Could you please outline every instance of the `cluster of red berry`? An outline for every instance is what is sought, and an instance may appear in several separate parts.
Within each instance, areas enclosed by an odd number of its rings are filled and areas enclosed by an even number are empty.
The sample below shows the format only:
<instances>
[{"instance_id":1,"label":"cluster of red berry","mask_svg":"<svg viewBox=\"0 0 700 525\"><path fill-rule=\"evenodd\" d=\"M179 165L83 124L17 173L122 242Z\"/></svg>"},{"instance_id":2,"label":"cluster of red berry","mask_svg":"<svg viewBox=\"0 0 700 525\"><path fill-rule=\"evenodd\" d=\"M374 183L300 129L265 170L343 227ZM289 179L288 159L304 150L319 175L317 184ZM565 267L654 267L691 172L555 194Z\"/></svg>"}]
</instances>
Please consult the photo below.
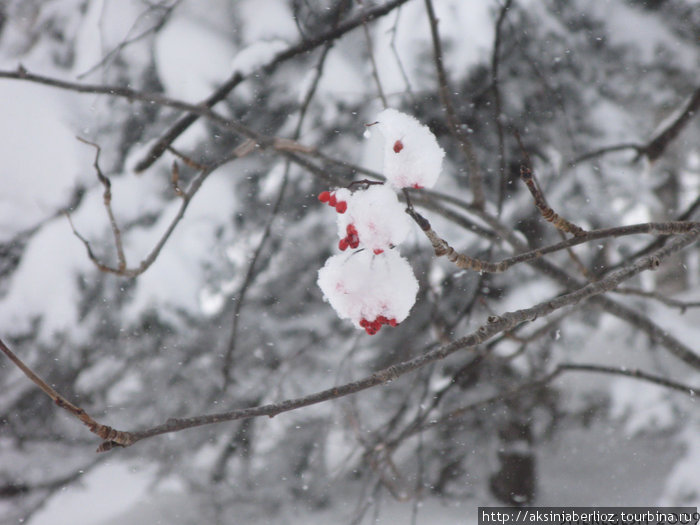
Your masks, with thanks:
<instances>
[{"instance_id":1,"label":"cluster of red berry","mask_svg":"<svg viewBox=\"0 0 700 525\"><path fill-rule=\"evenodd\" d=\"M330 206L335 208L338 213L343 214L347 209L347 201L338 201L336 197L335 192L323 191L318 196L319 201L326 203Z\"/></svg>"},{"instance_id":2,"label":"cluster of red berry","mask_svg":"<svg viewBox=\"0 0 700 525\"><path fill-rule=\"evenodd\" d=\"M357 248L359 245L359 238L357 230L353 224L348 224L346 230L346 237L340 240L338 246L341 251L345 251L349 247L353 249Z\"/></svg>"},{"instance_id":3,"label":"cluster of red berry","mask_svg":"<svg viewBox=\"0 0 700 525\"><path fill-rule=\"evenodd\" d=\"M392 327L396 327L398 323L395 318L389 319L387 317L380 315L373 321L369 321L365 318L361 319L359 323L362 328L364 328L368 335L372 335L376 334L380 330L383 325L388 325Z\"/></svg>"}]
</instances>

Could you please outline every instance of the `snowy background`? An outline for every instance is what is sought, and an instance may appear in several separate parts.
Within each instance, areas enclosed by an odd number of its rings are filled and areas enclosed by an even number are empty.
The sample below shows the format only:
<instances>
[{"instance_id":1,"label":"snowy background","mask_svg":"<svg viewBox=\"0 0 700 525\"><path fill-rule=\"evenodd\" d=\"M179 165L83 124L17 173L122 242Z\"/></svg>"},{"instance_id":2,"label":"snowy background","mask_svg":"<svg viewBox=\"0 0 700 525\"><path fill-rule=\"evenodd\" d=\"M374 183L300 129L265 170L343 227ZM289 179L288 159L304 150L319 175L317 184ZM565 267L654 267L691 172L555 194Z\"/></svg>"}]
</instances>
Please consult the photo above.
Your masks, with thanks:
<instances>
[{"instance_id":1,"label":"snowy background","mask_svg":"<svg viewBox=\"0 0 700 525\"><path fill-rule=\"evenodd\" d=\"M342 0L0 0L0 71L15 72L20 64L29 72L76 83L127 87L197 104L238 72L242 80L214 109L262 135L296 140L323 155L296 152L294 158L268 148L233 160L230 153L246 139L230 128L200 118L172 143L192 164L168 150L142 174L135 170L150 148L183 113L171 108L94 93L82 93L0 77L0 337L53 387L103 423L125 431L151 427L166 420L280 401L348 382L466 335L492 315L533 305L567 291L564 285L534 266L518 265L497 276L460 270L434 252L416 224L404 228L400 250L418 282L401 279L416 303L400 324L370 336L358 327L359 313L338 318L316 281L348 227L317 195L386 170L381 126L371 127L386 104L427 126L445 155L433 193L412 192L417 208L456 250L488 260L501 260L515 251L471 206L468 164L444 117L425 2L410 0L339 38L277 63L275 56L387 2ZM462 523L476 521L476 506L505 504L626 506L700 504L700 408L694 396L620 375L567 372L545 385L448 418L454 410L531 383L564 362L643 370L697 388L700 374L643 330L585 302L368 391L288 413L186 430L96 455L99 439L57 407L3 356L0 360L0 523L112 525L119 523ZM541 218L518 174L523 155L511 130L518 129L548 201L560 214L587 229L684 218L700 221L700 118L691 120L656 160L629 148L583 159L583 155L609 145L645 144L677 117L700 84L700 4L695 0L513 0L500 23L498 69L494 69L495 30L505 2L496 0L434 0L454 110L485 178L486 212L534 248L560 241L556 229ZM195 163L214 166L151 267L134 279L98 271L70 223L106 265L117 266L118 255L95 168L95 149L77 137L100 145L100 168L111 181L112 206L128 266L137 268L161 238L183 203L171 183L173 161L178 163L182 189L198 177ZM624 286L685 302L700 301L700 253L696 244ZM700 354L700 309L674 306L639 294L610 294ZM601 275L647 245L652 236L599 240L574 249L590 276ZM566 251L546 259L581 278ZM412 434L413 425L438 422Z\"/></svg>"}]
</instances>

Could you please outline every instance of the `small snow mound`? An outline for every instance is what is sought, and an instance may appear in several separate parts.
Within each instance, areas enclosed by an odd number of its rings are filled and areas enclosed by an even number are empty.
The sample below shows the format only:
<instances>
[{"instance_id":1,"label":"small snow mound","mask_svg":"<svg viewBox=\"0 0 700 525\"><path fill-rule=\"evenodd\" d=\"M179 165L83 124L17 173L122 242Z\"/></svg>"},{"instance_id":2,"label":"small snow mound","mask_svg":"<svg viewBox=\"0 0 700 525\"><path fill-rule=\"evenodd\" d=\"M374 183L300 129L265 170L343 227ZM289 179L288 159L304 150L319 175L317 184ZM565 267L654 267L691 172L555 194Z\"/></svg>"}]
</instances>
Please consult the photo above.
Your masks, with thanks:
<instances>
[{"instance_id":1,"label":"small snow mound","mask_svg":"<svg viewBox=\"0 0 700 525\"><path fill-rule=\"evenodd\" d=\"M347 212L338 216L338 230L341 238L353 234L349 229L353 229L359 240L360 245L378 253L398 245L405 240L411 230L411 221L404 211L404 207L399 201L395 192L389 187L385 185L371 185L368 189L355 191L348 201Z\"/></svg>"},{"instance_id":2,"label":"small snow mound","mask_svg":"<svg viewBox=\"0 0 700 525\"><path fill-rule=\"evenodd\" d=\"M410 187L415 188L429 188L433 187L442 169L442 161L445 153L428 127L423 125L413 117L390 108L383 111L378 115L376 127L380 130L385 140L384 153L384 174L391 185L400 188Z\"/></svg>"},{"instance_id":3,"label":"small snow mound","mask_svg":"<svg viewBox=\"0 0 700 525\"><path fill-rule=\"evenodd\" d=\"M357 326L364 329L369 333L376 333L377 327L385 324L396 325L407 317L415 301L418 290L418 283L408 262L394 250L389 250L377 255L368 250L360 250L352 253L335 255L328 259L324 267L319 270L318 283L326 299L335 310L341 319L349 319Z\"/></svg>"}]
</instances>

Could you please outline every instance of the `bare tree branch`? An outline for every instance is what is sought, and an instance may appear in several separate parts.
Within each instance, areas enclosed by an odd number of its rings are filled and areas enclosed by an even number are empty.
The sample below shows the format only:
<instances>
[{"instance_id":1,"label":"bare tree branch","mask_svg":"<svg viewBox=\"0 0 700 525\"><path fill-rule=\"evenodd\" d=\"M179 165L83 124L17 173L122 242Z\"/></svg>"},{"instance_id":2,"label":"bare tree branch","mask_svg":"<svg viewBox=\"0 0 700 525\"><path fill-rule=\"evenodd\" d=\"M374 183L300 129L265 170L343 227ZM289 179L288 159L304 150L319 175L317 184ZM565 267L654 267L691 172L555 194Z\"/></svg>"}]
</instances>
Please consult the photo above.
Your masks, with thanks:
<instances>
[{"instance_id":1,"label":"bare tree branch","mask_svg":"<svg viewBox=\"0 0 700 525\"><path fill-rule=\"evenodd\" d=\"M104 440L98 451L106 451L118 446L126 447L146 438L200 426L253 417L266 416L273 417L278 414L349 395L392 381L403 375L446 357L460 350L473 347L486 341L498 333L511 330L522 323L542 317L562 308L576 304L614 289L622 282L646 270L658 268L662 260L697 241L700 232L700 228L695 228L647 257L642 258L596 282L590 283L576 290L525 309L505 313L500 316L490 316L487 322L468 335L410 360L390 366L362 379L305 396L276 403L213 414L181 419L170 419L166 423L146 430L130 432L118 431L98 423L79 408L69 403L25 365L0 340L0 349L36 384L59 405L73 414ZM691 363L695 368L700 369L700 356L695 355Z\"/></svg>"},{"instance_id":2,"label":"bare tree branch","mask_svg":"<svg viewBox=\"0 0 700 525\"><path fill-rule=\"evenodd\" d=\"M540 258L544 255L569 248L573 246L608 237L619 237L638 234L673 235L685 234L700 227L700 222L690 222L646 223L627 226L588 231L580 235L549 246L528 251L498 262L486 261L458 253L442 238L433 230L428 220L410 207L405 210L419 226L430 241L437 257L445 256L459 268L474 271L490 273L500 273L504 272L516 264L527 262Z\"/></svg>"}]
</instances>

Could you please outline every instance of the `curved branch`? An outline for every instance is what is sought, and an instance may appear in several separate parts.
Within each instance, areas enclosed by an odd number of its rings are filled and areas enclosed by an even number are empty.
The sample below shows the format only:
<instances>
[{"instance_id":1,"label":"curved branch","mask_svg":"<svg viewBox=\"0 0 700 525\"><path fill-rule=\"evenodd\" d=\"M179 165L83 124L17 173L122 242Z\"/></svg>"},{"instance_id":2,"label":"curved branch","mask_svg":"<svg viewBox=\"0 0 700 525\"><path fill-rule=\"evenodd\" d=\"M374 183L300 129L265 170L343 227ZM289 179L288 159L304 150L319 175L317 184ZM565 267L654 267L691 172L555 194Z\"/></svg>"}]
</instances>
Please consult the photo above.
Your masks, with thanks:
<instances>
[{"instance_id":1,"label":"curved branch","mask_svg":"<svg viewBox=\"0 0 700 525\"><path fill-rule=\"evenodd\" d=\"M353 394L394 380L401 376L446 357L460 350L476 346L502 332L509 331L521 324L549 314L560 309L600 295L615 288L622 282L646 270L657 269L662 260L697 241L700 229L696 228L688 234L675 239L665 247L596 282L590 283L574 291L524 309L489 317L486 323L473 332L451 343L430 351L413 359L390 366L362 379L297 398L260 406L233 410L226 412L181 419L170 419L164 424L142 431L118 431L98 423L77 406L73 405L45 383L41 378L28 367L0 340L0 349L36 384L57 403L85 423L91 430L105 440L97 450L101 452L114 448L130 446L141 440L158 435L175 432L200 426L260 416L273 417L278 414ZM687 361L700 370L700 356L694 356L694 360Z\"/></svg>"}]
</instances>

